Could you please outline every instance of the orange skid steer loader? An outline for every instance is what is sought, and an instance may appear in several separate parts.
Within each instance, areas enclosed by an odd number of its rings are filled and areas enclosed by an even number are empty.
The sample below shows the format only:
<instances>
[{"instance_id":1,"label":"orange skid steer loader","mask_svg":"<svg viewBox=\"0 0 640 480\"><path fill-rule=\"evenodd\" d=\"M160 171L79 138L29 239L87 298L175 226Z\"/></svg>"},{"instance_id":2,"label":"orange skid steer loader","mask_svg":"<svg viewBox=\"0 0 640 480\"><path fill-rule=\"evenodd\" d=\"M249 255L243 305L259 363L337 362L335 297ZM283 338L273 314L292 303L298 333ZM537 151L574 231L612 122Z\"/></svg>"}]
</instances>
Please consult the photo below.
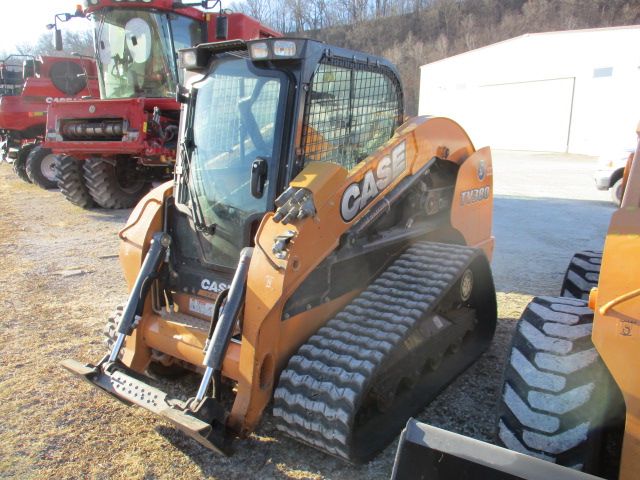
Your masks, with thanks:
<instances>
[{"instance_id":1,"label":"orange skid steer loader","mask_svg":"<svg viewBox=\"0 0 640 480\"><path fill-rule=\"evenodd\" d=\"M175 180L153 190L137 205L121 234L121 259L132 294L107 325L109 352L96 366L66 360L66 368L117 399L153 411L216 452L229 454L232 439L250 435L272 398L274 420L281 431L323 451L356 463L366 461L394 439L409 418L466 368L488 347L496 325L496 299L489 262L492 252L492 166L489 148L476 151L464 130L452 120L440 118L404 118L402 86L396 68L385 59L301 39L277 38L207 44L181 51L181 63L193 76L177 95L183 107ZM200 386L187 402L168 397L144 372L174 373L177 368L202 373Z\"/></svg>"}]
</instances>

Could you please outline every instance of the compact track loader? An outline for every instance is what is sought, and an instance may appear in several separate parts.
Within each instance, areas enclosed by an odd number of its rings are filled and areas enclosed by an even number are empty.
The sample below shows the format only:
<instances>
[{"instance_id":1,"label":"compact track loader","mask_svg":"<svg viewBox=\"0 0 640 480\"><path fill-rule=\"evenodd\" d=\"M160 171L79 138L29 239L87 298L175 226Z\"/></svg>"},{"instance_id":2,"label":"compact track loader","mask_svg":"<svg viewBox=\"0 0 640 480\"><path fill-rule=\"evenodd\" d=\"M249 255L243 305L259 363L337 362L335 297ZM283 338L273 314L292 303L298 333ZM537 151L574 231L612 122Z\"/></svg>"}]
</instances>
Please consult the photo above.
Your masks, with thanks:
<instances>
[{"instance_id":1,"label":"compact track loader","mask_svg":"<svg viewBox=\"0 0 640 480\"><path fill-rule=\"evenodd\" d=\"M638 273L640 269L640 123L637 129L639 141L635 154L629 157L623 180L622 207L612 214L603 252L586 251L576 254L568 267L559 297L534 297L523 313L518 323L505 369L496 418L496 440L507 449L482 442L411 420L401 435L392 479L418 478L563 479L601 478L627 480L638 479L640 469L640 381L636 371L640 360L640 289Z\"/></svg>"},{"instance_id":2,"label":"compact track loader","mask_svg":"<svg viewBox=\"0 0 640 480\"><path fill-rule=\"evenodd\" d=\"M393 439L409 418L476 359L488 347L496 325L496 299L489 262L492 252L492 162L489 148L476 151L464 130L450 119L421 117L404 120L402 87L396 68L385 59L302 39L274 38L207 44L181 51L182 65L194 75L177 96L183 104L178 162L174 181L154 189L138 204L121 233L121 259L132 294L106 325L109 353L95 366L67 360L63 366L119 400L155 412L209 448L227 455L233 438L249 436L272 399L274 419L281 431L318 449L355 463L366 461ZM172 399L141 373L174 373L180 367L202 373L200 386L187 402Z\"/></svg>"}]
</instances>

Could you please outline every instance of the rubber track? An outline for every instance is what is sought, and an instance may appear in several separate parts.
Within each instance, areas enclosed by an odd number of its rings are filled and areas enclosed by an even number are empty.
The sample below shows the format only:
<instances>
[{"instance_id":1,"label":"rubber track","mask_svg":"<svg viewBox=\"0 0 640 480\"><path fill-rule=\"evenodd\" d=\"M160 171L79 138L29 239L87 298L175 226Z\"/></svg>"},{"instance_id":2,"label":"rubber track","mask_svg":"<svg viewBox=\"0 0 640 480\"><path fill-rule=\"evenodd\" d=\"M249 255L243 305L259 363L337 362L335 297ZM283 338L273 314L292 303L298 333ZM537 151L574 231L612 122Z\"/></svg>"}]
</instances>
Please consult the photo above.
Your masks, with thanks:
<instances>
[{"instance_id":1,"label":"rubber track","mask_svg":"<svg viewBox=\"0 0 640 480\"><path fill-rule=\"evenodd\" d=\"M288 367L282 374L274 395L274 415L278 429L295 438L330 454L352 460L352 440L355 418L375 379L384 369L384 361L395 347L401 346L411 330L426 313L432 310L457 279L462 271L477 254L477 249L424 242L413 245L348 306L314 335L309 340L290 361Z\"/></svg>"},{"instance_id":2,"label":"rubber track","mask_svg":"<svg viewBox=\"0 0 640 480\"><path fill-rule=\"evenodd\" d=\"M599 279L602 257L602 251L582 251L575 254L571 260L567 268L561 289L560 295L566 297L588 300L590 292L593 287L597 287Z\"/></svg>"}]
</instances>

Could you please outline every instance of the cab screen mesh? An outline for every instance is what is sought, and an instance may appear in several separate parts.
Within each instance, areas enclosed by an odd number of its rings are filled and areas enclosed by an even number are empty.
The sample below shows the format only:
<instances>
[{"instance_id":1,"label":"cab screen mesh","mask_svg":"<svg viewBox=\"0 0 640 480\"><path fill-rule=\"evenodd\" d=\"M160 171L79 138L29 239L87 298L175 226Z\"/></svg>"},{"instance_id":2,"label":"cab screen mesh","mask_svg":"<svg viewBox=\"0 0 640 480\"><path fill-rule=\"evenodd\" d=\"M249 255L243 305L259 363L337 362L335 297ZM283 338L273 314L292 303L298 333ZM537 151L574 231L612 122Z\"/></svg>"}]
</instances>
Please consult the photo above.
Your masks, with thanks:
<instances>
[{"instance_id":1,"label":"cab screen mesh","mask_svg":"<svg viewBox=\"0 0 640 480\"><path fill-rule=\"evenodd\" d=\"M310 161L332 162L340 165L349 170L389 139L402 120L402 96L400 84L392 70L382 66L357 63L342 59L327 58L318 64L314 73L306 100L303 122L301 166L306 166Z\"/></svg>"}]
</instances>

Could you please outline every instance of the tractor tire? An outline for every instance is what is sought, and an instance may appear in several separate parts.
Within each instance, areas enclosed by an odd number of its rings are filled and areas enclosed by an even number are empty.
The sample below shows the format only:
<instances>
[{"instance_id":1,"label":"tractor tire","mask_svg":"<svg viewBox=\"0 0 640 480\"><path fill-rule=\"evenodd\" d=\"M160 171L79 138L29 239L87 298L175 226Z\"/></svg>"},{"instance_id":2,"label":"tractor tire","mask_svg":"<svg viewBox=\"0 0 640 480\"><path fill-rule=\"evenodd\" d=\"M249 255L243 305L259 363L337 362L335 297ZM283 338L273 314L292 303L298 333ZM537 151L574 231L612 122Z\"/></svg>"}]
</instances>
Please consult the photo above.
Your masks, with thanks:
<instances>
[{"instance_id":1,"label":"tractor tire","mask_svg":"<svg viewBox=\"0 0 640 480\"><path fill-rule=\"evenodd\" d=\"M147 182L133 169L118 163L111 163L99 158L86 159L84 165L84 176L88 190L96 203L101 207L107 209L120 209L133 207L150 189L151 184Z\"/></svg>"},{"instance_id":2,"label":"tractor tire","mask_svg":"<svg viewBox=\"0 0 640 480\"><path fill-rule=\"evenodd\" d=\"M602 251L583 251L575 254L568 265L562 285L560 295L566 297L588 300L591 289L598 286L602 257Z\"/></svg>"},{"instance_id":3,"label":"tractor tire","mask_svg":"<svg viewBox=\"0 0 640 480\"><path fill-rule=\"evenodd\" d=\"M618 207L620 207L622 199L622 188L623 180L622 178L618 179L610 189L612 200Z\"/></svg>"},{"instance_id":4,"label":"tractor tire","mask_svg":"<svg viewBox=\"0 0 640 480\"><path fill-rule=\"evenodd\" d=\"M47 190L57 188L57 180L55 166L55 156L50 149L43 148L39 145L32 149L26 161L26 172L30 180L36 185Z\"/></svg>"},{"instance_id":5,"label":"tractor tire","mask_svg":"<svg viewBox=\"0 0 640 480\"><path fill-rule=\"evenodd\" d=\"M619 424L624 421L624 404L620 391L599 355L591 340L593 313L582 300L559 297L535 297L524 311L516 328L504 377L496 424L496 439L509 449L597 475L608 474L618 467L607 462L620 456L610 453L621 447Z\"/></svg>"},{"instance_id":6,"label":"tractor tire","mask_svg":"<svg viewBox=\"0 0 640 480\"><path fill-rule=\"evenodd\" d=\"M115 311L111 313L103 329L103 343L107 349L108 352L110 352L114 345L118 336L117 328L123 313L125 305L122 304L117 306Z\"/></svg>"},{"instance_id":7,"label":"tractor tire","mask_svg":"<svg viewBox=\"0 0 640 480\"><path fill-rule=\"evenodd\" d=\"M21 147L18 153L16 158L13 163L13 169L17 176L24 181L28 183L32 183L26 171L26 162L31 150L37 145L32 143L33 144L27 144Z\"/></svg>"},{"instance_id":8,"label":"tractor tire","mask_svg":"<svg viewBox=\"0 0 640 480\"><path fill-rule=\"evenodd\" d=\"M95 203L85 183L84 176L83 161L77 160L72 155L57 155L55 165L58 182L58 186L67 200L73 204L82 208L87 209L94 207Z\"/></svg>"}]
</instances>

